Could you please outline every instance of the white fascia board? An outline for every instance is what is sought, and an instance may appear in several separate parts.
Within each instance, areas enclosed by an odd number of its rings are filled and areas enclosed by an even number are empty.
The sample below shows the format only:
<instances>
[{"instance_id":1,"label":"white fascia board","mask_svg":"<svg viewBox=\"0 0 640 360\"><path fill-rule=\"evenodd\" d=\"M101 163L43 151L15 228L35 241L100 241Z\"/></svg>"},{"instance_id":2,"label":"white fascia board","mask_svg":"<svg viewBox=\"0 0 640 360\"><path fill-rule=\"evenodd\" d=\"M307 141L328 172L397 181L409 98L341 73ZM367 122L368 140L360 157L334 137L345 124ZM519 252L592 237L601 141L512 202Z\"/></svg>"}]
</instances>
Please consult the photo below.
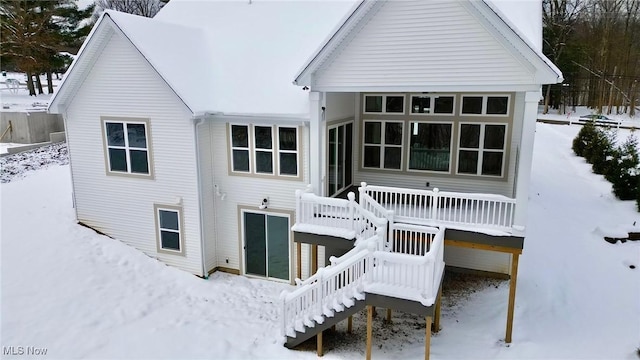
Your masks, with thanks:
<instances>
[{"instance_id":1,"label":"white fascia board","mask_svg":"<svg viewBox=\"0 0 640 360\"><path fill-rule=\"evenodd\" d=\"M307 116L289 115L267 114L238 114L216 113L203 114L204 117L210 120L218 122L226 122L241 123L265 125L293 125L297 126L300 125L304 126L308 125L310 118Z\"/></svg>"},{"instance_id":2,"label":"white fascia board","mask_svg":"<svg viewBox=\"0 0 640 360\"><path fill-rule=\"evenodd\" d=\"M471 14L475 14L478 19L486 29L492 33L507 49L511 51L522 64L530 69L535 75L535 82L538 84L548 84L559 83L563 81L563 77L561 71L548 59L540 52L535 50L534 47L503 19L489 4L484 1L467 1L462 4L469 9Z\"/></svg>"},{"instance_id":3,"label":"white fascia board","mask_svg":"<svg viewBox=\"0 0 640 360\"><path fill-rule=\"evenodd\" d=\"M359 14L366 14L371 7L379 1L369 1L361 0L355 4L351 10L344 16L333 31L331 31L327 37L313 54L309 58L295 76L293 82L294 85L303 86L310 86L311 82L311 76L319 67L336 49L353 29L353 25L357 24L362 16L356 16Z\"/></svg>"},{"instance_id":4,"label":"white fascia board","mask_svg":"<svg viewBox=\"0 0 640 360\"><path fill-rule=\"evenodd\" d=\"M541 87L538 82L533 84L520 84L480 85L427 85L393 86L349 86L345 87L335 86L320 86L312 87L314 91L325 92L374 92L378 93L397 92L502 92L525 91L536 91Z\"/></svg>"}]
</instances>

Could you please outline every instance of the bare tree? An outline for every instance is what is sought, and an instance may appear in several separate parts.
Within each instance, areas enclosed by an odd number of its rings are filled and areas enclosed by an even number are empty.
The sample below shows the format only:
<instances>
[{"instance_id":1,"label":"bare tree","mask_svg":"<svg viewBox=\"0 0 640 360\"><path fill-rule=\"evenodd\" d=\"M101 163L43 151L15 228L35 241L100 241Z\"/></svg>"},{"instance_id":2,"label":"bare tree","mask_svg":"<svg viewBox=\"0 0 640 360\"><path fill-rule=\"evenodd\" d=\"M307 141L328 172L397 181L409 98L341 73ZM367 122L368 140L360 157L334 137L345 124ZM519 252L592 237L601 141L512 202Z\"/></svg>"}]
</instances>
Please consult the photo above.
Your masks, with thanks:
<instances>
[{"instance_id":1,"label":"bare tree","mask_svg":"<svg viewBox=\"0 0 640 360\"><path fill-rule=\"evenodd\" d=\"M94 20L100 16L104 10L109 9L132 14L147 17L152 17L156 15L165 4L169 2L169 0L95 0Z\"/></svg>"}]
</instances>

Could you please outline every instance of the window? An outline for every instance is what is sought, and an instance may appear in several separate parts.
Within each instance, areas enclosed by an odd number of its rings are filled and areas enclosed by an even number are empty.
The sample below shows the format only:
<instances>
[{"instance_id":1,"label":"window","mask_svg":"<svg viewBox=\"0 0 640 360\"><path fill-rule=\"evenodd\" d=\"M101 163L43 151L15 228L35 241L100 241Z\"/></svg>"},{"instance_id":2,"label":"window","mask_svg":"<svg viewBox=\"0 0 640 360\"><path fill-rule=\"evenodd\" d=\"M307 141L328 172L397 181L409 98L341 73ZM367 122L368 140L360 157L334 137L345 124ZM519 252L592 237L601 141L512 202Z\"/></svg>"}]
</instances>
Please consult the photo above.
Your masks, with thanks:
<instances>
[{"instance_id":1,"label":"window","mask_svg":"<svg viewBox=\"0 0 640 360\"><path fill-rule=\"evenodd\" d=\"M299 136L297 127L246 125L231 124L229 128L230 162L230 173L241 173L273 176L298 177L299 173Z\"/></svg>"},{"instance_id":2,"label":"window","mask_svg":"<svg viewBox=\"0 0 640 360\"><path fill-rule=\"evenodd\" d=\"M265 174L273 174L273 132L273 127L258 126L254 126L255 152L255 172Z\"/></svg>"},{"instance_id":3,"label":"window","mask_svg":"<svg viewBox=\"0 0 640 360\"><path fill-rule=\"evenodd\" d=\"M429 114L452 115L454 111L454 95L411 95L411 114Z\"/></svg>"},{"instance_id":4,"label":"window","mask_svg":"<svg viewBox=\"0 0 640 360\"><path fill-rule=\"evenodd\" d=\"M411 122L411 129L409 159L409 164L408 168L411 170L420 170L446 172L450 171L451 144L452 142L452 124Z\"/></svg>"},{"instance_id":5,"label":"window","mask_svg":"<svg viewBox=\"0 0 640 360\"><path fill-rule=\"evenodd\" d=\"M233 171L242 172L250 172L249 157L249 126L233 125L231 127L231 136L232 158L233 158L232 165Z\"/></svg>"},{"instance_id":6,"label":"window","mask_svg":"<svg viewBox=\"0 0 640 360\"><path fill-rule=\"evenodd\" d=\"M297 176L298 172L298 146L297 129L294 127L278 127L278 136L279 168L279 175Z\"/></svg>"},{"instance_id":7,"label":"window","mask_svg":"<svg viewBox=\"0 0 640 360\"><path fill-rule=\"evenodd\" d=\"M148 120L130 121L126 121L103 118L103 126L106 155L106 159L107 173L114 174L151 175L151 160L148 137Z\"/></svg>"},{"instance_id":8,"label":"window","mask_svg":"<svg viewBox=\"0 0 640 360\"><path fill-rule=\"evenodd\" d=\"M368 168L401 169L402 155L403 122L391 121L364 121L364 138L363 167Z\"/></svg>"},{"instance_id":9,"label":"window","mask_svg":"<svg viewBox=\"0 0 640 360\"><path fill-rule=\"evenodd\" d=\"M157 248L160 253L178 254L180 255L184 254L183 239L183 232L182 211L181 207L154 204L157 240Z\"/></svg>"},{"instance_id":10,"label":"window","mask_svg":"<svg viewBox=\"0 0 640 360\"><path fill-rule=\"evenodd\" d=\"M493 96L483 96L480 95L476 96L462 96L461 115L480 115L507 116L509 112L509 96L505 95Z\"/></svg>"},{"instance_id":11,"label":"window","mask_svg":"<svg viewBox=\"0 0 640 360\"><path fill-rule=\"evenodd\" d=\"M498 124L478 124L462 123L460 126L459 145L458 162L458 174L466 174L492 176L502 176L504 162L506 142L506 125Z\"/></svg>"},{"instance_id":12,"label":"window","mask_svg":"<svg viewBox=\"0 0 640 360\"><path fill-rule=\"evenodd\" d=\"M398 114L404 114L404 95L364 95L364 113L368 113L373 114L377 113Z\"/></svg>"}]
</instances>

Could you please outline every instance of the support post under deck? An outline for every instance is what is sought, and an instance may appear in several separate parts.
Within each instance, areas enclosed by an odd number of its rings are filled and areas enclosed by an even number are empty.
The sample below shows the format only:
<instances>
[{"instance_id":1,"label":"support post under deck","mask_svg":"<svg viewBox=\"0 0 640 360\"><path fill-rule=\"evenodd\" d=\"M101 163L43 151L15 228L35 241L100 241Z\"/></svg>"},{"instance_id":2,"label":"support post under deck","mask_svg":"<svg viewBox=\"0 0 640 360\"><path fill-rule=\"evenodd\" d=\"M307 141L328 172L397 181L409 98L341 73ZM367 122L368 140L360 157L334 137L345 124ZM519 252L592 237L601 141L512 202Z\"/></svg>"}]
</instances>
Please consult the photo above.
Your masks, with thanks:
<instances>
[{"instance_id":1,"label":"support post under deck","mask_svg":"<svg viewBox=\"0 0 640 360\"><path fill-rule=\"evenodd\" d=\"M425 360L429 360L430 354L430 341L431 337L432 317L427 315L426 319L426 323L425 344Z\"/></svg>"},{"instance_id":2,"label":"support post under deck","mask_svg":"<svg viewBox=\"0 0 640 360\"><path fill-rule=\"evenodd\" d=\"M367 328L366 349L366 360L371 360L372 334L373 309L373 307L369 305L367 307Z\"/></svg>"},{"instance_id":3,"label":"support post under deck","mask_svg":"<svg viewBox=\"0 0 640 360\"><path fill-rule=\"evenodd\" d=\"M517 274L519 257L519 253L512 253L511 275L510 280L509 297L508 306L507 321L505 341L507 343L511 343L512 341L513 320L514 314L515 296L516 292Z\"/></svg>"}]
</instances>

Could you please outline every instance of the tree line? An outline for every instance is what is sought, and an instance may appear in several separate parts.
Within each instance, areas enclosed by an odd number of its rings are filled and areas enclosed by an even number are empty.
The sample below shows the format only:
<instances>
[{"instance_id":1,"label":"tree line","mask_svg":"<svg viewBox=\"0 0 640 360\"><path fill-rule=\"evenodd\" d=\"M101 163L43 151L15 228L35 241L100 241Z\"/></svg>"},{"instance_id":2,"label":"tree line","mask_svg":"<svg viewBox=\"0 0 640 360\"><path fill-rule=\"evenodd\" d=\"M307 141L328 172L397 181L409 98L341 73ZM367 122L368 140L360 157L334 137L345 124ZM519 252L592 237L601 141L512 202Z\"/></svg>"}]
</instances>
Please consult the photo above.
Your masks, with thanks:
<instances>
[{"instance_id":1,"label":"tree line","mask_svg":"<svg viewBox=\"0 0 640 360\"><path fill-rule=\"evenodd\" d=\"M627 114L634 116L639 107L640 53L640 0L543 0L543 51L562 71L565 79L564 83L545 86L545 113L549 111L549 107L558 109L564 113L572 111L576 105L585 105L602 114Z\"/></svg>"},{"instance_id":2,"label":"tree line","mask_svg":"<svg viewBox=\"0 0 640 360\"><path fill-rule=\"evenodd\" d=\"M0 0L0 63L3 71L12 70L26 73L29 95L44 94L39 74L46 74L48 93L53 93L53 74L63 73L73 60L64 53L76 54L97 19L106 8L149 17L154 16L169 0L97 0L85 9L79 9L75 0Z\"/></svg>"}]
</instances>

